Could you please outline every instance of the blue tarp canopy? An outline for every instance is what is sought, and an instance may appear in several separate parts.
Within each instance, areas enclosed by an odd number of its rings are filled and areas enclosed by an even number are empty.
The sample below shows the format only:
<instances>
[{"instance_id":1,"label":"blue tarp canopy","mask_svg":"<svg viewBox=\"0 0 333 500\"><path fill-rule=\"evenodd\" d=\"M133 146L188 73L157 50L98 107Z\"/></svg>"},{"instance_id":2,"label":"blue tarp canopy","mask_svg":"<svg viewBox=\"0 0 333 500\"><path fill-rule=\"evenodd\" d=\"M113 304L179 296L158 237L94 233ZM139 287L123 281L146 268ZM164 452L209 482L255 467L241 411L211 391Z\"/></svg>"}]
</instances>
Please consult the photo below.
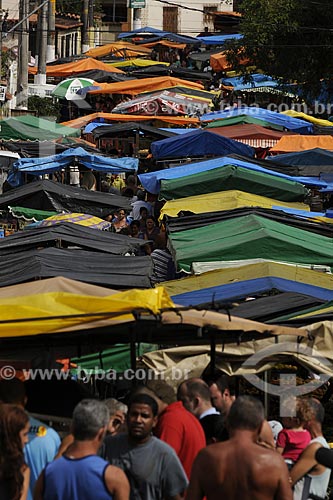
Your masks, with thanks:
<instances>
[{"instance_id":1,"label":"blue tarp canopy","mask_svg":"<svg viewBox=\"0 0 333 500\"><path fill-rule=\"evenodd\" d=\"M17 186L21 184L22 174L27 173L36 176L55 172L72 164L75 160L80 164L93 170L108 173L112 172L116 173L127 172L133 172L137 170L138 166L138 159L126 157L122 158L113 158L91 154L84 149L80 147L76 148L70 148L59 154L41 158L23 158L15 162L13 166L13 170L8 177L8 182L13 186Z\"/></svg>"},{"instance_id":2,"label":"blue tarp canopy","mask_svg":"<svg viewBox=\"0 0 333 500\"><path fill-rule=\"evenodd\" d=\"M189 133L153 142L151 148L152 153L155 158L180 158L193 155L200 156L208 155L235 154L250 157L254 157L254 150L249 146L239 142L211 132L207 130L197 129Z\"/></svg>"},{"instance_id":3,"label":"blue tarp canopy","mask_svg":"<svg viewBox=\"0 0 333 500\"><path fill-rule=\"evenodd\" d=\"M225 285L216 286L175 295L171 297L174 302L180 305L187 306L192 306L217 301L227 301L239 299L255 294L268 292L269 290L276 289L282 292L295 292L325 300L333 300L333 291L328 289L286 279L277 277L264 277Z\"/></svg>"},{"instance_id":4,"label":"blue tarp canopy","mask_svg":"<svg viewBox=\"0 0 333 500\"><path fill-rule=\"evenodd\" d=\"M224 119L242 115L249 115L249 116L267 121L298 133L308 135L313 133L314 128L313 124L303 120L279 113L261 108L240 106L241 107L230 110L213 112L205 114L200 117L200 121L211 121Z\"/></svg>"},{"instance_id":5,"label":"blue tarp canopy","mask_svg":"<svg viewBox=\"0 0 333 500\"><path fill-rule=\"evenodd\" d=\"M149 43L158 41L163 39L167 39L178 43L193 44L202 43L199 39L187 36L181 35L176 34L171 32L165 31L150 27L145 27L129 32L121 33L118 35L118 39L126 38L131 37L142 34L155 35L154 37L147 38L141 42L144 43Z\"/></svg>"},{"instance_id":6,"label":"blue tarp canopy","mask_svg":"<svg viewBox=\"0 0 333 500\"><path fill-rule=\"evenodd\" d=\"M267 75L259 74L251 74L251 81L245 82L243 77L239 77L227 78L222 79L222 85L233 87L234 91L265 87L276 87L280 84L271 77Z\"/></svg>"},{"instance_id":7,"label":"blue tarp canopy","mask_svg":"<svg viewBox=\"0 0 333 500\"><path fill-rule=\"evenodd\" d=\"M206 36L205 37L201 36L195 37L199 40L206 45L223 45L226 41L234 39L242 39L244 35L238 34L226 34L228 35Z\"/></svg>"},{"instance_id":8,"label":"blue tarp canopy","mask_svg":"<svg viewBox=\"0 0 333 500\"><path fill-rule=\"evenodd\" d=\"M193 129L179 128L160 128L160 129L165 131L174 133L175 134L181 135L187 133L189 133L193 131Z\"/></svg>"},{"instance_id":9,"label":"blue tarp canopy","mask_svg":"<svg viewBox=\"0 0 333 500\"><path fill-rule=\"evenodd\" d=\"M306 150L298 152L282 154L265 158L269 161L273 161L284 165L299 166L312 166L317 165L320 171L320 166L331 166L333 171L333 152L320 148L313 148L315 149Z\"/></svg>"},{"instance_id":10,"label":"blue tarp canopy","mask_svg":"<svg viewBox=\"0 0 333 500\"><path fill-rule=\"evenodd\" d=\"M87 124L83 131L83 134L86 134L91 132L96 128L100 126L105 126L106 124L105 122L92 122ZM107 124L109 125L111 125L112 124Z\"/></svg>"},{"instance_id":11,"label":"blue tarp canopy","mask_svg":"<svg viewBox=\"0 0 333 500\"><path fill-rule=\"evenodd\" d=\"M129 32L125 32L119 33L118 38L119 39L134 36L138 34L149 34L164 35L168 33L169 32L161 30L152 27L146 26L147 27L140 28Z\"/></svg>"},{"instance_id":12,"label":"blue tarp canopy","mask_svg":"<svg viewBox=\"0 0 333 500\"><path fill-rule=\"evenodd\" d=\"M241 160L226 156L184 165L177 167L139 175L140 181L145 189L149 192L154 194L158 194L160 190L160 181L163 179L174 179L217 168L226 165L234 165L254 170L290 180L295 182L299 182L307 186L317 186L320 188L326 188L329 184L328 182L317 178L290 176L264 168L252 162L248 162L245 160ZM178 137L184 139L185 135ZM156 141L160 143L164 141Z\"/></svg>"}]
</instances>

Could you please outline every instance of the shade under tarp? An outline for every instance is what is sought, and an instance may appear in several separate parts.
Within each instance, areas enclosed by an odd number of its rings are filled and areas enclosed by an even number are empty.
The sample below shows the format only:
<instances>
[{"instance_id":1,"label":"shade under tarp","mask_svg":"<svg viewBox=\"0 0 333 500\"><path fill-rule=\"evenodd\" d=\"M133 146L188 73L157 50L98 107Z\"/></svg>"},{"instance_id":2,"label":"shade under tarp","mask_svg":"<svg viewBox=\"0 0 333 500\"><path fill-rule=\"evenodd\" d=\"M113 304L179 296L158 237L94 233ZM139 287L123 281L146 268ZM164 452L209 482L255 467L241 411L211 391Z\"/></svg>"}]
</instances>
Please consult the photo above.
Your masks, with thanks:
<instances>
[{"instance_id":1,"label":"shade under tarp","mask_svg":"<svg viewBox=\"0 0 333 500\"><path fill-rule=\"evenodd\" d=\"M138 123L134 122L127 122L113 125L109 124L100 124L91 132L95 139L99 139L103 137L113 137L121 135L130 136L134 136L134 138L136 134L141 134L154 137L171 137L175 135L173 132L167 130L169 129L162 130L156 127L149 126L144 123ZM133 115L133 119L135 118Z\"/></svg>"},{"instance_id":2,"label":"shade under tarp","mask_svg":"<svg viewBox=\"0 0 333 500\"><path fill-rule=\"evenodd\" d=\"M307 194L307 190L302 184L279 178L273 175L253 171L240 167L229 165L219 168L181 178L161 181L160 199L167 200L182 198L189 196L193 196L220 191L237 190L280 200L285 201L304 201Z\"/></svg>"},{"instance_id":3,"label":"shade under tarp","mask_svg":"<svg viewBox=\"0 0 333 500\"><path fill-rule=\"evenodd\" d=\"M18 140L47 141L60 138L66 136L80 137L80 131L71 127L64 126L48 120L30 115L23 115L13 118L7 118L0 121L0 140Z\"/></svg>"},{"instance_id":4,"label":"shade under tarp","mask_svg":"<svg viewBox=\"0 0 333 500\"><path fill-rule=\"evenodd\" d=\"M290 292L301 293L322 300L331 300L333 296L333 275L305 268L301 266L267 260L259 263L255 262L251 263L240 261L238 266L227 267L206 272L179 280L164 282L163 285L170 296L174 297L175 303L178 299L183 304L196 304L212 302L214 298L227 301L237 299L241 299L251 295L266 293L275 288L281 292Z\"/></svg>"},{"instance_id":5,"label":"shade under tarp","mask_svg":"<svg viewBox=\"0 0 333 500\"><path fill-rule=\"evenodd\" d=\"M333 244L332 238L322 236L253 215L248 215L238 220L237 227L233 220L228 220L200 228L169 235L169 240L178 268L190 272L192 261L200 261L237 260L253 258L263 258L298 263L333 265L333 256L332 252Z\"/></svg>"},{"instance_id":6,"label":"shade under tarp","mask_svg":"<svg viewBox=\"0 0 333 500\"><path fill-rule=\"evenodd\" d=\"M22 175L25 174L37 175L36 176L55 172L73 164L74 161L90 169L106 173L134 173L138 167L138 159L126 157L122 158L113 158L89 153L81 147L70 148L60 154L47 157L37 158L22 158L15 162L12 171L8 177L8 181L12 186L16 186L22 183Z\"/></svg>"},{"instance_id":7,"label":"shade under tarp","mask_svg":"<svg viewBox=\"0 0 333 500\"><path fill-rule=\"evenodd\" d=\"M45 180L41 181L35 181L9 191L0 196L0 208L6 210L8 206L20 206L25 208L61 212L71 212L86 213L103 218L111 211L117 208L122 208L130 210L131 206L127 198L109 193L96 192L51 181Z\"/></svg>"},{"instance_id":8,"label":"shade under tarp","mask_svg":"<svg viewBox=\"0 0 333 500\"><path fill-rule=\"evenodd\" d=\"M315 186L322 188L328 187L328 181L321 180L315 177L297 176L299 177L287 175L269 168L268 161L266 169L261 165L266 164L253 158L238 157L233 155L229 155L204 161L180 165L180 166L139 175L140 181L146 190L155 194L159 193L160 189L160 183L162 179L174 179L210 170L227 165L232 165L241 167L272 175L292 181L301 183L312 187Z\"/></svg>"},{"instance_id":9,"label":"shade under tarp","mask_svg":"<svg viewBox=\"0 0 333 500\"><path fill-rule=\"evenodd\" d=\"M313 132L313 125L306 121L284 115L280 113L261 108L251 107L242 107L244 106L230 110L222 111L218 111L201 116L201 121L208 122L234 117L241 115L248 115L254 118L262 119L266 121L283 127L288 130L292 130L296 133L303 134L309 134Z\"/></svg>"},{"instance_id":10,"label":"shade under tarp","mask_svg":"<svg viewBox=\"0 0 333 500\"><path fill-rule=\"evenodd\" d=\"M333 173L333 152L320 148L311 149L292 153L288 153L266 157L267 161L273 161L282 165L295 166L297 167L298 171L301 175L309 175L318 176L322 173Z\"/></svg>"},{"instance_id":11,"label":"shade under tarp","mask_svg":"<svg viewBox=\"0 0 333 500\"><path fill-rule=\"evenodd\" d=\"M301 203L285 202L235 190L226 191L211 193L207 194L167 201L163 206L161 210L161 218L165 215L174 217L181 213L191 212L195 214L207 213L208 212L229 210L244 207L257 207L282 210L291 208L297 210L309 211L309 206Z\"/></svg>"},{"instance_id":12,"label":"shade under tarp","mask_svg":"<svg viewBox=\"0 0 333 500\"><path fill-rule=\"evenodd\" d=\"M71 279L116 289L143 288L151 288L150 276L152 275L153 264L150 256L133 256L113 255L106 253L75 249L45 248L44 249L30 250L17 253L12 253L6 256L2 255L2 265L0 269L0 286L2 287L39 279L61 276Z\"/></svg>"},{"instance_id":13,"label":"shade under tarp","mask_svg":"<svg viewBox=\"0 0 333 500\"><path fill-rule=\"evenodd\" d=\"M102 252L117 255L133 254L139 251L147 242L138 238L131 238L128 236L90 228L68 222L57 225L33 229L26 231L20 231L0 240L0 255L12 255L18 252L23 252L28 250L49 247L77 247L98 252Z\"/></svg>"},{"instance_id":14,"label":"shade under tarp","mask_svg":"<svg viewBox=\"0 0 333 500\"><path fill-rule=\"evenodd\" d=\"M153 155L156 159L165 158L181 158L194 155L199 156L211 155L218 156L232 154L232 153L250 157L254 157L254 150L250 147L234 140L225 138L219 135L205 130L199 129L182 136L178 136L160 141L152 143L151 148Z\"/></svg>"}]
</instances>

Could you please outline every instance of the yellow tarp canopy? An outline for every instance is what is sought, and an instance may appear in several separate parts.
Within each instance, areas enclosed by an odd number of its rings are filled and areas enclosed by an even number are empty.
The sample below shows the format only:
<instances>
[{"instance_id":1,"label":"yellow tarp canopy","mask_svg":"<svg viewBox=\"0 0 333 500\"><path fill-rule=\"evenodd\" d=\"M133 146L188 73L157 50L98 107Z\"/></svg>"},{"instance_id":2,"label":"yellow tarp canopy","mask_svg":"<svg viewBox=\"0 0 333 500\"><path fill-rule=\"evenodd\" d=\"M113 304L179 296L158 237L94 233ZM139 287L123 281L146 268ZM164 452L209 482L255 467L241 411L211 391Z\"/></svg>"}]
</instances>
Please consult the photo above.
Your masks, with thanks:
<instances>
[{"instance_id":1,"label":"yellow tarp canopy","mask_svg":"<svg viewBox=\"0 0 333 500\"><path fill-rule=\"evenodd\" d=\"M163 283L163 286L169 295L171 296L211 287L251 280L264 277L277 277L322 288L333 289L333 275L312 270L299 266L268 261L236 267L225 268L206 272L196 276L192 276L179 280L175 280Z\"/></svg>"},{"instance_id":2,"label":"yellow tarp canopy","mask_svg":"<svg viewBox=\"0 0 333 500\"><path fill-rule=\"evenodd\" d=\"M0 338L16 337L49 333L63 332L81 329L94 328L126 322L134 321L134 317L130 312L136 309L147 308L155 314L162 308L174 307L173 303L162 287L145 290L132 290L121 292L117 292L100 287L88 285L63 278L53 278L43 281L41 291L33 284L25 284L2 288L0 295L1 299L0 308Z\"/></svg>"},{"instance_id":3,"label":"yellow tarp canopy","mask_svg":"<svg viewBox=\"0 0 333 500\"><path fill-rule=\"evenodd\" d=\"M280 153L296 152L318 148L324 149L328 150L333 151L333 137L329 135L319 135L315 136L311 135L285 135L269 150L272 152L282 152Z\"/></svg>"},{"instance_id":4,"label":"yellow tarp canopy","mask_svg":"<svg viewBox=\"0 0 333 500\"><path fill-rule=\"evenodd\" d=\"M102 83L99 85L100 89L96 90L92 90L88 93L93 95L98 94L122 94L135 95L154 90L164 89L171 86L175 86L179 85L197 89L204 89L203 85L193 82L168 76L169 77L162 77L146 78L138 80L132 80L124 82L110 83L112 84Z\"/></svg>"},{"instance_id":5,"label":"yellow tarp canopy","mask_svg":"<svg viewBox=\"0 0 333 500\"><path fill-rule=\"evenodd\" d=\"M116 57L135 57L139 55L148 55L152 52L149 48L140 46L140 47L128 42L115 42L98 47L89 49L85 54L87 56L96 58L105 56L111 54Z\"/></svg>"},{"instance_id":6,"label":"yellow tarp canopy","mask_svg":"<svg viewBox=\"0 0 333 500\"><path fill-rule=\"evenodd\" d=\"M328 120L320 119L304 113L302 112L298 112L294 110L288 110L281 112L281 113L292 117L302 119L312 123L319 126L328 126L332 127L333 126L333 122L331 122Z\"/></svg>"},{"instance_id":7,"label":"yellow tarp canopy","mask_svg":"<svg viewBox=\"0 0 333 500\"><path fill-rule=\"evenodd\" d=\"M126 122L127 121L144 121L159 120L163 122L180 125L199 124L200 122L198 118L194 117L188 118L177 116L170 115L166 116L153 116L116 114L110 113L101 113L95 113L88 115L69 121L61 123L61 125L68 126L75 128L81 128L93 121L99 118L102 118L108 121Z\"/></svg>"},{"instance_id":8,"label":"yellow tarp canopy","mask_svg":"<svg viewBox=\"0 0 333 500\"><path fill-rule=\"evenodd\" d=\"M131 66L140 67L144 67L156 65L162 65L169 66L170 63L165 62L161 62L148 59L144 59L136 58L138 59L133 59L122 61L114 61L110 62L111 65L118 68Z\"/></svg>"},{"instance_id":9,"label":"yellow tarp canopy","mask_svg":"<svg viewBox=\"0 0 333 500\"><path fill-rule=\"evenodd\" d=\"M272 199L247 193L240 191L233 190L229 191L219 192L167 201L161 210L160 218L167 215L175 218L180 211L190 211L197 214L216 211L229 210L244 207L259 207L271 209L274 206L279 206L309 211L309 206L302 203L287 203Z\"/></svg>"},{"instance_id":10,"label":"yellow tarp canopy","mask_svg":"<svg viewBox=\"0 0 333 500\"><path fill-rule=\"evenodd\" d=\"M63 64L48 66L46 68L46 72L47 76L63 76L65 77L77 74L83 73L90 70L97 69L106 71L111 72L122 73L124 72L119 69L92 58L86 58L74 62ZM37 67L29 67L28 71L30 75L31 74L37 74Z\"/></svg>"}]
</instances>

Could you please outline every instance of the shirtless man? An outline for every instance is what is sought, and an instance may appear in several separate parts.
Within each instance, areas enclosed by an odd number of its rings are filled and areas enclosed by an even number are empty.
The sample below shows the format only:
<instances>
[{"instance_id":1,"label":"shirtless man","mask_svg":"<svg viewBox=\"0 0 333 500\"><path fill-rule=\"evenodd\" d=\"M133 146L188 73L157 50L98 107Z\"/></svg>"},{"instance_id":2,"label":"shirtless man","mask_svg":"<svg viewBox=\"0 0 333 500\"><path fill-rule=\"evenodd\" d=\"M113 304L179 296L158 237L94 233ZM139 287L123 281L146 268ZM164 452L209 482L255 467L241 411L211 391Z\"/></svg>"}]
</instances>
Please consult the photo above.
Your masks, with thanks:
<instances>
[{"instance_id":1,"label":"shirtless man","mask_svg":"<svg viewBox=\"0 0 333 500\"><path fill-rule=\"evenodd\" d=\"M201 451L193 465L190 483L186 500L200 500L205 497L209 500L219 500L223 498L230 500L292 500L292 491L289 482L287 466L281 456L275 452L258 445L257 442L264 419L264 410L260 401L250 396L239 396L230 409L227 420L230 437L228 441L211 445Z\"/></svg>"}]
</instances>

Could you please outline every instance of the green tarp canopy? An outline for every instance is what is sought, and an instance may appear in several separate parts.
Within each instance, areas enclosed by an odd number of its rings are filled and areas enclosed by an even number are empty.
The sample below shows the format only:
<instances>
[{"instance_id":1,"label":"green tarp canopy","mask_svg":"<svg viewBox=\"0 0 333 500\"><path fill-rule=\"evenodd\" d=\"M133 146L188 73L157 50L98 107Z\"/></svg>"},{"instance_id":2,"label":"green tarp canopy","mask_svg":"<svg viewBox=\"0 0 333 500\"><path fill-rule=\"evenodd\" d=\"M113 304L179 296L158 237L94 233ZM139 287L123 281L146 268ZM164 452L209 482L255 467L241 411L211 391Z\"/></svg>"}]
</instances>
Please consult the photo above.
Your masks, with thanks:
<instances>
[{"instance_id":1,"label":"green tarp canopy","mask_svg":"<svg viewBox=\"0 0 333 500\"><path fill-rule=\"evenodd\" d=\"M284 129L283 127L272 123L263 119L259 119L249 115L241 115L209 122L204 128L214 128L226 126L230 126L238 124L254 124L273 129L283 131Z\"/></svg>"},{"instance_id":2,"label":"green tarp canopy","mask_svg":"<svg viewBox=\"0 0 333 500\"><path fill-rule=\"evenodd\" d=\"M41 118L30 115L24 115L14 118L8 118L0 121L0 140L32 140L37 141L51 140L69 136L79 137L81 132L80 129L76 129L60 125L54 122Z\"/></svg>"},{"instance_id":3,"label":"green tarp canopy","mask_svg":"<svg viewBox=\"0 0 333 500\"><path fill-rule=\"evenodd\" d=\"M231 165L225 166L191 175L173 179L161 179L160 199L167 200L182 198L221 191L238 190L279 200L292 202L303 201L307 193L307 189L302 184L257 171Z\"/></svg>"},{"instance_id":4,"label":"green tarp canopy","mask_svg":"<svg viewBox=\"0 0 333 500\"><path fill-rule=\"evenodd\" d=\"M127 344L116 344L116 345L99 353L94 353L77 358L71 358L71 363L78 365L77 368L72 368L71 373L79 373L80 370L88 370L95 373L99 370L113 370L120 373L131 368L130 351L130 346ZM154 351L158 349L158 344L141 343L137 345L136 353L138 357L148 352Z\"/></svg>"},{"instance_id":5,"label":"green tarp canopy","mask_svg":"<svg viewBox=\"0 0 333 500\"><path fill-rule=\"evenodd\" d=\"M13 207L9 206L9 210L12 215L17 218L21 218L27 221L32 222L42 221L43 220L54 215L57 215L58 212L54 211L47 211L28 208L16 206Z\"/></svg>"},{"instance_id":6,"label":"green tarp canopy","mask_svg":"<svg viewBox=\"0 0 333 500\"><path fill-rule=\"evenodd\" d=\"M173 233L169 234L169 240L178 268L187 272L191 271L191 262L223 261L261 258L279 261L333 266L333 239L286 225L254 215L249 215L236 220L232 219L191 230Z\"/></svg>"}]
</instances>

